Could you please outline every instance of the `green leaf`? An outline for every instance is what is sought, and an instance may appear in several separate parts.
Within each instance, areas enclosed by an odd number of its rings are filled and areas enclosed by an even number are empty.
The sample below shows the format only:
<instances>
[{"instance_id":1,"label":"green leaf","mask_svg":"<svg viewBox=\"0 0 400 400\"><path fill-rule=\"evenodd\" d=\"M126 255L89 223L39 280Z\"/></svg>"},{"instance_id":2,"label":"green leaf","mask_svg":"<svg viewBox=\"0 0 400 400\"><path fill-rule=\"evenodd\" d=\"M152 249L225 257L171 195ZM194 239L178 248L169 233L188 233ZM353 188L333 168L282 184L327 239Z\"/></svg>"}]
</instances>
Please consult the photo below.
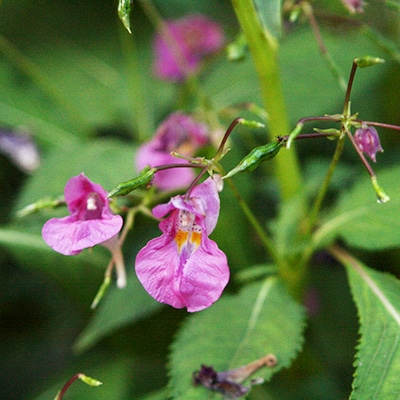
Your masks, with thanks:
<instances>
[{"instance_id":1,"label":"green leaf","mask_svg":"<svg viewBox=\"0 0 400 400\"><path fill-rule=\"evenodd\" d=\"M169 368L171 377L170 384L173 399L198 399L211 398L204 387L193 387L191 379L193 372L198 370L202 364L211 366L218 371L224 371L242 366L254 361L270 353L275 355L278 363L276 367L259 370L256 375L268 380L276 372L284 367L288 367L302 346L303 338L302 332L305 324L305 314L303 308L290 297L278 277L270 277L260 283L249 285L238 294L233 296L226 296L221 299L209 309L191 316L181 330L173 345Z\"/></svg>"},{"instance_id":2,"label":"green leaf","mask_svg":"<svg viewBox=\"0 0 400 400\"><path fill-rule=\"evenodd\" d=\"M257 11L258 16L264 27L268 31L275 37L279 37L281 34L281 0L253 0Z\"/></svg>"},{"instance_id":3,"label":"green leaf","mask_svg":"<svg viewBox=\"0 0 400 400\"><path fill-rule=\"evenodd\" d=\"M25 268L42 272L53 279L74 298L83 303L90 304L90 296L94 296L95 292L91 295L92 287L96 282L100 281L109 260L108 251L103 248L97 248L92 251L84 251L79 255L68 257L60 254L51 249L44 241L41 236L39 227L34 233L28 231L29 228L21 224L17 227L2 227L0 230L0 249L7 252Z\"/></svg>"},{"instance_id":4,"label":"green leaf","mask_svg":"<svg viewBox=\"0 0 400 400\"><path fill-rule=\"evenodd\" d=\"M398 214L400 205L400 187L398 184L398 177L400 173L400 168L398 166L378 173L379 182L391 198L389 202L382 204L378 203L368 175L367 174L361 179L357 183L351 190L344 193L331 213L325 218L325 222L315 234L314 239L317 246L325 244L338 236L342 238L350 245L366 249L379 249L392 248L400 245L400 219L393 217Z\"/></svg>"},{"instance_id":5,"label":"green leaf","mask_svg":"<svg viewBox=\"0 0 400 400\"><path fill-rule=\"evenodd\" d=\"M127 287L120 289L114 286L109 289L109 293L106 296L100 303L88 325L78 338L75 344L75 350L82 352L92 347L102 339L110 335L119 329L138 320L149 314L154 312L163 306L151 298L149 294L145 291L133 272L128 276Z\"/></svg>"},{"instance_id":6,"label":"green leaf","mask_svg":"<svg viewBox=\"0 0 400 400\"><path fill-rule=\"evenodd\" d=\"M159 390L158 390L147 395L143 397L140 397L140 400L164 400L168 398L168 390L167 388L163 388Z\"/></svg>"},{"instance_id":7,"label":"green leaf","mask_svg":"<svg viewBox=\"0 0 400 400\"><path fill-rule=\"evenodd\" d=\"M364 265L359 261L341 250L335 249L334 254L346 267L353 297L357 307L360 320L360 339L355 364L356 370L352 393L350 398L355 400L382 399L388 400L400 398L400 389L398 383L398 378L400 374L400 283L394 276L373 270Z\"/></svg>"}]
</instances>

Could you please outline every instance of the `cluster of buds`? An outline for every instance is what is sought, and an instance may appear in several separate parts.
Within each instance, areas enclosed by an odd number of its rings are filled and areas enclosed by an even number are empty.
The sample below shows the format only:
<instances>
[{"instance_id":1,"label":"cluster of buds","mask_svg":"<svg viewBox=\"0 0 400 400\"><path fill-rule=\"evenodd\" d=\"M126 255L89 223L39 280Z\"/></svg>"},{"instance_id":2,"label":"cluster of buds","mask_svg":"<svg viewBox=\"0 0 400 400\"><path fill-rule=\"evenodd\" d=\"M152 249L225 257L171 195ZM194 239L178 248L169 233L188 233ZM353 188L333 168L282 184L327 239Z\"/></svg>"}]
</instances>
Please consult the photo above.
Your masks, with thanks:
<instances>
[{"instance_id":1,"label":"cluster of buds","mask_svg":"<svg viewBox=\"0 0 400 400\"><path fill-rule=\"evenodd\" d=\"M383 151L376 127L380 127L398 130L400 130L399 126L377 122L359 120L356 114L352 115L350 111L350 95L355 73L358 67L363 68L379 64L385 61L375 57L366 56L354 60L348 83L344 105L344 110L342 114L331 115L327 115L320 117L307 117L299 120L294 130L284 140L288 149L294 139L299 139L315 137L336 137L341 141L347 136L354 147L370 176L373 187L380 203L384 203L390 200L389 196L385 192L379 184L375 173L365 156L366 155L374 162L376 162L376 154ZM340 123L340 129L335 129L317 130L318 133L308 134L302 134L300 133L305 123L312 121L327 121ZM351 129L355 129L354 135Z\"/></svg>"}]
</instances>

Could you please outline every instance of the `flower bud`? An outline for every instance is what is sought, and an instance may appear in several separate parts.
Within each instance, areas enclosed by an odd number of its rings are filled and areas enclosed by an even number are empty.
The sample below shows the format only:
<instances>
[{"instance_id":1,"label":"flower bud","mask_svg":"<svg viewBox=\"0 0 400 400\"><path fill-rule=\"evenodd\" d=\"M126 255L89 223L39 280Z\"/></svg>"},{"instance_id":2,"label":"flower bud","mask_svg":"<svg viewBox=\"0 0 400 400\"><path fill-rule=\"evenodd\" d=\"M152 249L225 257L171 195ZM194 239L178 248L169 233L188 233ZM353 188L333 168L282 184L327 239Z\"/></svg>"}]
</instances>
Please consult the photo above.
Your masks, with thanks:
<instances>
[{"instance_id":1,"label":"flower bud","mask_svg":"<svg viewBox=\"0 0 400 400\"><path fill-rule=\"evenodd\" d=\"M344 5L351 14L359 13L363 13L365 4L366 3L362 0L342 0L343 5Z\"/></svg>"},{"instance_id":2,"label":"flower bud","mask_svg":"<svg viewBox=\"0 0 400 400\"><path fill-rule=\"evenodd\" d=\"M376 162L376 154L378 151L383 152L383 148L381 146L379 136L377 130L373 127L369 126L365 126L357 129L354 135L354 139L357 146L360 151L366 154L370 157L372 161Z\"/></svg>"},{"instance_id":3,"label":"flower bud","mask_svg":"<svg viewBox=\"0 0 400 400\"><path fill-rule=\"evenodd\" d=\"M384 59L377 57L369 56L365 56L363 57L359 57L354 60L358 67L363 68L373 66L375 65L384 63L385 61Z\"/></svg>"},{"instance_id":4,"label":"flower bud","mask_svg":"<svg viewBox=\"0 0 400 400\"><path fill-rule=\"evenodd\" d=\"M256 169L264 160L270 159L276 156L280 150L283 145L283 140L276 140L255 148L246 156L242 159L238 165L227 174L222 179L230 178L239 173L243 171L252 171Z\"/></svg>"},{"instance_id":5,"label":"flower bud","mask_svg":"<svg viewBox=\"0 0 400 400\"><path fill-rule=\"evenodd\" d=\"M156 168L144 167L141 172L139 176L128 181L119 183L117 186L110 191L107 197L109 198L117 196L123 196L128 194L138 188L145 185L149 184L153 178L156 171Z\"/></svg>"}]
</instances>

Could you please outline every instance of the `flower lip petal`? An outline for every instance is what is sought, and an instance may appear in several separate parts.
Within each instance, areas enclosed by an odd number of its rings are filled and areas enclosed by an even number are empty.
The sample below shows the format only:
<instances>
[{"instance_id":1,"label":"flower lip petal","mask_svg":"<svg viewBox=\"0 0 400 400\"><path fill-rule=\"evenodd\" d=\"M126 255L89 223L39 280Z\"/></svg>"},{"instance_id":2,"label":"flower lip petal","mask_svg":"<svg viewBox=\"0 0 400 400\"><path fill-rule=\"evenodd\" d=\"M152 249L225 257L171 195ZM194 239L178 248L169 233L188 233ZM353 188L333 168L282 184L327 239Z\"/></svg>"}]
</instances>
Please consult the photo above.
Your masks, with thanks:
<instances>
[{"instance_id":1,"label":"flower lip petal","mask_svg":"<svg viewBox=\"0 0 400 400\"><path fill-rule=\"evenodd\" d=\"M189 259L185 267L185 273L182 278L181 283L181 295L183 296L188 312L193 312L200 311L211 306L214 302L218 300L229 280L229 269L225 255L218 247L215 242L209 239L205 236L202 244Z\"/></svg>"},{"instance_id":2,"label":"flower lip petal","mask_svg":"<svg viewBox=\"0 0 400 400\"><path fill-rule=\"evenodd\" d=\"M42 229L42 236L46 243L56 251L65 255L75 255L80 253L83 249L97 245L108 240L117 234L121 229L123 222L122 217L115 214L112 218L84 221L76 220L73 216L69 216L62 218L53 218L46 222Z\"/></svg>"},{"instance_id":3,"label":"flower lip petal","mask_svg":"<svg viewBox=\"0 0 400 400\"><path fill-rule=\"evenodd\" d=\"M159 302L165 303L177 308L183 308L185 305L178 293L174 291L174 282L176 278L176 271L175 267L179 262L177 253L174 247L173 241L166 241L166 234L149 241L147 245L139 251L136 258L135 267L136 273L139 280L148 293Z\"/></svg>"},{"instance_id":4,"label":"flower lip petal","mask_svg":"<svg viewBox=\"0 0 400 400\"><path fill-rule=\"evenodd\" d=\"M175 243L171 241L165 242L166 238L164 235L150 241L137 255L135 265L137 276L144 287L155 300L171 305L176 308L186 307L189 312L194 312L202 310L210 306L219 298L229 279L229 270L225 254L217 247L216 243L205 237L203 243L191 256L186 263L182 262L177 253Z\"/></svg>"}]
</instances>

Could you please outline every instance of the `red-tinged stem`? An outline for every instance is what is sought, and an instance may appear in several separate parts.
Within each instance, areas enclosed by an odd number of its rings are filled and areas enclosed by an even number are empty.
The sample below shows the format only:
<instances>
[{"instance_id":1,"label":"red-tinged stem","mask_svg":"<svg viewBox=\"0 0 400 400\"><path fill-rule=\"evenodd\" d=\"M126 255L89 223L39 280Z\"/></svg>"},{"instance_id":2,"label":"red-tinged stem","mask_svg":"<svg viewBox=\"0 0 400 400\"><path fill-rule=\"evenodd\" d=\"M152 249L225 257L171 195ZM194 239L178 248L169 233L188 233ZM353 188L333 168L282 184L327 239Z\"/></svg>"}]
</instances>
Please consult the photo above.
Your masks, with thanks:
<instances>
[{"instance_id":1,"label":"red-tinged stem","mask_svg":"<svg viewBox=\"0 0 400 400\"><path fill-rule=\"evenodd\" d=\"M374 126L379 127L396 130L400 130L400 126L396 125L389 124L377 122L369 121L355 120L355 122L356 122L370 126Z\"/></svg>"},{"instance_id":2,"label":"red-tinged stem","mask_svg":"<svg viewBox=\"0 0 400 400\"><path fill-rule=\"evenodd\" d=\"M223 139L222 139L218 149L214 157L214 159L218 160L218 157L222 154L223 154L224 147L230 135L235 127L243 121L243 118L239 117L237 118L235 118L229 126L227 130L224 135Z\"/></svg>"},{"instance_id":3,"label":"red-tinged stem","mask_svg":"<svg viewBox=\"0 0 400 400\"><path fill-rule=\"evenodd\" d=\"M68 380L58 394L55 400L62 400L62 399L64 395L72 384L74 382L79 379L82 375L82 373L77 373Z\"/></svg>"},{"instance_id":4,"label":"red-tinged stem","mask_svg":"<svg viewBox=\"0 0 400 400\"><path fill-rule=\"evenodd\" d=\"M351 133L347 128L345 131L347 136L351 142L353 146L357 152L360 158L368 172L371 177L375 177L376 175L374 171L370 165L366 158L355 142L355 141L352 134Z\"/></svg>"},{"instance_id":5,"label":"red-tinged stem","mask_svg":"<svg viewBox=\"0 0 400 400\"><path fill-rule=\"evenodd\" d=\"M205 168L205 166L201 164L186 163L176 163L174 164L169 164L153 167L157 170L156 171L155 173L160 171L169 169L178 168Z\"/></svg>"},{"instance_id":6,"label":"red-tinged stem","mask_svg":"<svg viewBox=\"0 0 400 400\"><path fill-rule=\"evenodd\" d=\"M343 113L344 115L349 117L350 115L350 107L349 109L350 101L350 96L353 84L356 71L358 66L356 62L354 60L352 66L352 67L349 78L345 97L344 104L344 108Z\"/></svg>"},{"instance_id":7,"label":"red-tinged stem","mask_svg":"<svg viewBox=\"0 0 400 400\"><path fill-rule=\"evenodd\" d=\"M189 201L191 192L193 189L198 183L203 176L207 171L207 167L203 167L203 169L196 177L190 185L186 193L185 197L185 201Z\"/></svg>"}]
</instances>

